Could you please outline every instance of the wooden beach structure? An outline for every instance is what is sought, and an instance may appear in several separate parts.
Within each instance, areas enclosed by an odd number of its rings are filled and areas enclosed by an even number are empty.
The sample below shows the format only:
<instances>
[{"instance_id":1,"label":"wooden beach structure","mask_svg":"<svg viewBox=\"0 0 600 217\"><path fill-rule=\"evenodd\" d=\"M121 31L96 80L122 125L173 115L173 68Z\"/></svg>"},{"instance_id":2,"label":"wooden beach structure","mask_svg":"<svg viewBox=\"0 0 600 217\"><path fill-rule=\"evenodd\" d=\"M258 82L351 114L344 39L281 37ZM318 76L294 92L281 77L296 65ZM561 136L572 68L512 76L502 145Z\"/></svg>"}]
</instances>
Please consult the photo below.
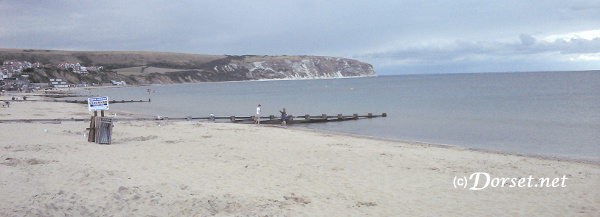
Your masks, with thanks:
<instances>
[{"instance_id":1,"label":"wooden beach structure","mask_svg":"<svg viewBox=\"0 0 600 217\"><path fill-rule=\"evenodd\" d=\"M151 102L151 101L150 97L148 100L112 100L108 101L112 104L117 103L128 103L147 102ZM47 101L56 102L60 102L73 103L86 104L89 102L86 100L59 100L55 99L53 100L49 100Z\"/></svg>"},{"instance_id":2,"label":"wooden beach structure","mask_svg":"<svg viewBox=\"0 0 600 217\"><path fill-rule=\"evenodd\" d=\"M383 113L379 115L371 113L369 113L366 115L360 115L356 114L348 115L338 114L333 116L325 114L322 114L318 116L314 116L309 114L305 114L304 116L296 116L288 115L286 119L286 124L298 124L317 123L330 122L345 121L363 119L368 119L380 117L387 117L387 113ZM281 117L279 116L270 115L265 117L263 116L260 117L260 124L282 124ZM249 121L254 122L253 120L254 116L247 118L240 118L232 117L232 121L245 123Z\"/></svg>"},{"instance_id":3,"label":"wooden beach structure","mask_svg":"<svg viewBox=\"0 0 600 217\"><path fill-rule=\"evenodd\" d=\"M89 102L86 100L65 100L59 99L39 100L34 100L28 99L26 100L15 100L17 101L36 102L58 102L71 103L86 104ZM151 101L150 97L148 100L112 100L108 101L112 104L117 103L137 103L146 102L150 103ZM5 101L12 102L12 100L11 100L1 100L5 102L7 102Z\"/></svg>"},{"instance_id":4,"label":"wooden beach structure","mask_svg":"<svg viewBox=\"0 0 600 217\"><path fill-rule=\"evenodd\" d=\"M100 116L98 116L98 111L94 111L94 115L90 119L90 127L86 129L89 133L88 134L88 142L94 142L98 144L106 144L110 145L111 143L113 124L113 118L105 117L103 109Z\"/></svg>"},{"instance_id":5,"label":"wooden beach structure","mask_svg":"<svg viewBox=\"0 0 600 217\"><path fill-rule=\"evenodd\" d=\"M218 116L196 117L189 116L185 117L166 117L158 116L154 118L118 118L114 117L110 118L111 123L119 121L218 121L245 124L250 124L254 123L254 116ZM348 115L339 114L335 115L330 115L324 114L317 116L307 114L303 116L295 116L289 115L286 121L288 125L293 124L321 123L328 122L348 121L355 120L376 118L383 117L387 117L387 113L377 114L369 113L365 115L360 115L356 114ZM102 122L102 120L96 121L97 113L90 119L81 118L59 119L16 119L0 120L0 123L17 122L41 122L54 123L58 124L64 121L70 121L95 122L90 124L90 128L96 128L96 122ZM281 124L281 120L280 116L271 115L267 116L261 116L261 124ZM104 117L104 113L102 110L100 117Z\"/></svg>"}]
</instances>

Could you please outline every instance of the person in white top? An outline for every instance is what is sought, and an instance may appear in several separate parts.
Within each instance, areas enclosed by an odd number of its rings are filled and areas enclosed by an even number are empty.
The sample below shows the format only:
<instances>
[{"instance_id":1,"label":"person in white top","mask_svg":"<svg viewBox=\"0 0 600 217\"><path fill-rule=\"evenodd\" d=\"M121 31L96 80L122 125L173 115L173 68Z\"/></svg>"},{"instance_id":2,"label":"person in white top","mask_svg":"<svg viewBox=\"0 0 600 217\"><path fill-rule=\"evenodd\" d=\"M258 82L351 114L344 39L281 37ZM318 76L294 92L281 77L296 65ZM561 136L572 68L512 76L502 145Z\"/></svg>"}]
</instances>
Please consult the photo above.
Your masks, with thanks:
<instances>
[{"instance_id":1,"label":"person in white top","mask_svg":"<svg viewBox=\"0 0 600 217\"><path fill-rule=\"evenodd\" d=\"M258 124L260 124L260 117L261 109L261 105L259 104L256 109L255 123Z\"/></svg>"}]
</instances>

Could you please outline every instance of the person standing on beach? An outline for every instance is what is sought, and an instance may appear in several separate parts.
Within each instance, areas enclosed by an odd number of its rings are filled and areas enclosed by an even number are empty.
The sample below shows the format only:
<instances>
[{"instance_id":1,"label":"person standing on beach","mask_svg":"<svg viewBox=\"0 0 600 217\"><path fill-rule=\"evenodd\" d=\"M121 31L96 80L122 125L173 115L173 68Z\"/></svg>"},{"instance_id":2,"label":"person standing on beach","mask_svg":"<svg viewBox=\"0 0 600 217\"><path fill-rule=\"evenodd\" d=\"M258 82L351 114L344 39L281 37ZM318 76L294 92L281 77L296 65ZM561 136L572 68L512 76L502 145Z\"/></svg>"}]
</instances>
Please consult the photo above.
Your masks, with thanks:
<instances>
[{"instance_id":1,"label":"person standing on beach","mask_svg":"<svg viewBox=\"0 0 600 217\"><path fill-rule=\"evenodd\" d=\"M255 123L258 124L260 124L260 117L261 109L261 105L259 104L256 109Z\"/></svg>"},{"instance_id":2,"label":"person standing on beach","mask_svg":"<svg viewBox=\"0 0 600 217\"><path fill-rule=\"evenodd\" d=\"M284 107L282 111L280 109L282 124L282 126L286 126L286 122L287 116L286 110Z\"/></svg>"}]
</instances>

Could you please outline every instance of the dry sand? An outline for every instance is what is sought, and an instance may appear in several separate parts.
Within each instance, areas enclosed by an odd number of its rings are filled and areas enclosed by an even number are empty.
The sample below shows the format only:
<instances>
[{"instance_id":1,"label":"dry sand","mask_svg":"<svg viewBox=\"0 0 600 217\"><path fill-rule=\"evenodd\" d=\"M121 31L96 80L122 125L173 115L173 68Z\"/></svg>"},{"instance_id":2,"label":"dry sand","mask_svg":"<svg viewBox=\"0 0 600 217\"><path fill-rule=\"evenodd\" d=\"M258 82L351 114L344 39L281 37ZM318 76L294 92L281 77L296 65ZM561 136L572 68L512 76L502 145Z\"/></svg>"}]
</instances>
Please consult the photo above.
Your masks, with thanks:
<instances>
[{"instance_id":1,"label":"dry sand","mask_svg":"<svg viewBox=\"0 0 600 217\"><path fill-rule=\"evenodd\" d=\"M112 145L101 145L87 142L85 135L89 123L65 121L61 123L0 123L0 216L466 216L600 216L600 168L597 164L561 161L505 154L488 153L458 148L446 148L430 145L381 140L278 127L204 122L120 121L115 123ZM10 108L0 108L0 119L37 118L88 118L90 114L84 105L46 102L13 102ZM518 178L533 177L536 184L538 178L565 178L563 187L491 187L481 190L469 190L474 180L467 180L468 187L455 186L464 177L468 178L473 172L487 172L493 177Z\"/></svg>"}]
</instances>

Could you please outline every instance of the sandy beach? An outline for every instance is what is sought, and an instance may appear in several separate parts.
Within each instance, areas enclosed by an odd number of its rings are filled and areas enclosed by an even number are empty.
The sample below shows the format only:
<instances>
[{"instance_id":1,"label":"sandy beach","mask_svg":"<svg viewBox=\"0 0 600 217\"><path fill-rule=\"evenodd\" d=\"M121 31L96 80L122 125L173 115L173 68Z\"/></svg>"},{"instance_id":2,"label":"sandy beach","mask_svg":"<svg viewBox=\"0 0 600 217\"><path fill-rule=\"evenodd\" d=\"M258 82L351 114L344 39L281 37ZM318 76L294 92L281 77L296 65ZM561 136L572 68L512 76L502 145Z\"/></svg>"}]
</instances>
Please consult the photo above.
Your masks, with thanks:
<instances>
[{"instance_id":1,"label":"sandy beach","mask_svg":"<svg viewBox=\"0 0 600 217\"><path fill-rule=\"evenodd\" d=\"M456 147L444 147L303 130L276 126L182 121L118 121L114 124L112 145L103 145L87 142L86 132L89 122L65 121L61 123L0 123L0 216L600 216L600 166L596 163L568 161L477 151ZM11 103L10 108L0 107L0 119L88 118L91 114L83 104L23 101ZM115 111L108 111L107 116L129 117ZM1 100L8 100L11 96L2 96Z\"/></svg>"}]
</instances>

